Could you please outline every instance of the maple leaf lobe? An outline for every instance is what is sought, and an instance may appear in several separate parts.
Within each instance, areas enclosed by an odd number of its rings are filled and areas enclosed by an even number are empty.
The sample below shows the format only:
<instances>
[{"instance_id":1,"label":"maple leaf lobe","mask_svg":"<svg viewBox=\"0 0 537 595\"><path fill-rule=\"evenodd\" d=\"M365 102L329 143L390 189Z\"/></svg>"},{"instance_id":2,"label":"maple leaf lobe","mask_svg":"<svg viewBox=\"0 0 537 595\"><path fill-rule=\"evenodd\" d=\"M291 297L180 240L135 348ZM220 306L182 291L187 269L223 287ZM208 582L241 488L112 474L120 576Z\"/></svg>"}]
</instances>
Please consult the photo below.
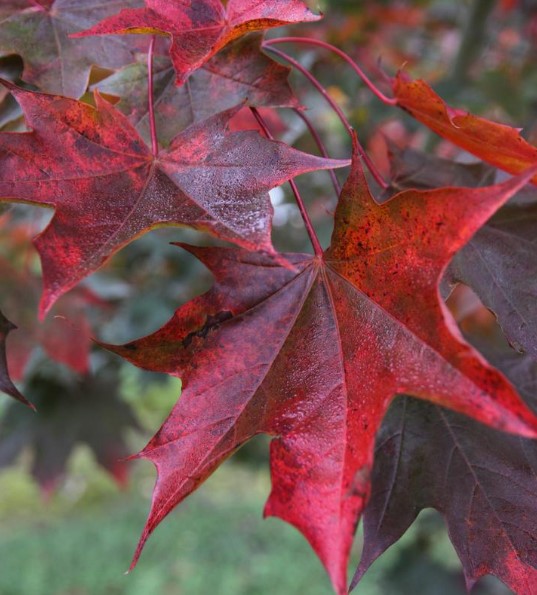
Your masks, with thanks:
<instances>
[{"instance_id":1,"label":"maple leaf lobe","mask_svg":"<svg viewBox=\"0 0 537 595\"><path fill-rule=\"evenodd\" d=\"M536 501L533 495L537 462L535 442L496 432L469 419L436 406L401 396L393 404L378 435L372 495L364 514L364 552L350 588L356 585L369 567L387 548L400 538L422 509L432 507L441 512L448 526L450 538L462 562L468 590L485 574L494 574L517 593L530 595L537 580L535 540ZM520 388L520 392L534 408L537 383L537 366L532 359L511 352L487 353L493 362Z\"/></svg>"},{"instance_id":2,"label":"maple leaf lobe","mask_svg":"<svg viewBox=\"0 0 537 595\"><path fill-rule=\"evenodd\" d=\"M392 87L398 106L439 135L483 160L512 174L518 174L537 164L537 148L526 141L520 134L520 130L476 116L462 110L450 107L422 80L410 80L403 73L399 73L393 81ZM537 176L533 176L532 182L537 185Z\"/></svg>"}]
</instances>

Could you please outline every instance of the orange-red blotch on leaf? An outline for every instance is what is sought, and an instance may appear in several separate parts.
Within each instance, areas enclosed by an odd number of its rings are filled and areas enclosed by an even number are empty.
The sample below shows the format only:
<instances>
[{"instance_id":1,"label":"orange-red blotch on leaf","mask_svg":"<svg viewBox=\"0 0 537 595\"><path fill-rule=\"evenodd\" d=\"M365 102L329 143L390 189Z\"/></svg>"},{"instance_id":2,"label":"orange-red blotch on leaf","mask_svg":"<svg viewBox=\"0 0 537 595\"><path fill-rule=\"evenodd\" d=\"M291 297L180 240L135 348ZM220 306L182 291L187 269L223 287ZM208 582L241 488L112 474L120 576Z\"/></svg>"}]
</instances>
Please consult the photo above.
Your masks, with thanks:
<instances>
[{"instance_id":1,"label":"orange-red blotch on leaf","mask_svg":"<svg viewBox=\"0 0 537 595\"><path fill-rule=\"evenodd\" d=\"M269 190L298 175L316 170L347 166L349 161L325 159L301 152L283 143L269 140L254 131L230 132L227 125L239 106L192 125L175 137L168 148L155 157L129 120L96 92L96 107L71 99L24 90L3 81L20 103L31 131L23 133L0 133L0 201L23 201L54 208L55 214L49 226L34 240L43 264L44 289L40 307L41 316L47 312L57 298L99 267L119 249L148 230L165 225L185 225L205 231L246 248L264 251L277 260L270 236L273 211L268 194Z\"/></svg>"},{"instance_id":2,"label":"orange-red blotch on leaf","mask_svg":"<svg viewBox=\"0 0 537 595\"><path fill-rule=\"evenodd\" d=\"M527 142L516 128L493 122L484 118L475 116L462 110L450 107L422 80L411 81L403 73L399 73L393 82L393 92L399 106L437 134L488 163L513 174L520 173L537 163L537 148ZM537 176L533 176L532 182L537 185Z\"/></svg>"},{"instance_id":3,"label":"orange-red blotch on leaf","mask_svg":"<svg viewBox=\"0 0 537 595\"><path fill-rule=\"evenodd\" d=\"M146 8L124 9L118 14L105 19L93 27L73 36L80 37L95 35L126 34L159 34L168 35L172 40L170 54L177 76L177 84L183 84L191 73L201 66L227 44L247 33L297 23L317 20L321 18L310 11L302 0L271 0L267 3L256 0L229 0L225 8L220 0L198 0L186 3L182 0L145 0Z\"/></svg>"},{"instance_id":4,"label":"orange-red blotch on leaf","mask_svg":"<svg viewBox=\"0 0 537 595\"><path fill-rule=\"evenodd\" d=\"M369 495L375 435L395 394L404 393L450 408L496 428L530 437L537 437L537 420L504 376L485 362L463 339L439 295L438 283L451 257L504 202L526 183L531 173L487 188L446 188L430 191L405 191L379 206L369 193L355 145L354 167L339 199L331 247L321 256L285 254L294 271L276 265L265 255L237 249L186 247L214 273L216 283L210 291L181 307L164 327L151 335L122 346L106 346L140 367L182 377L183 395L161 428L138 456L151 460L159 470L151 510L134 559L135 563L149 534L178 503L194 490L228 457L255 434L264 433L274 436L271 446L272 490L264 512L290 522L304 534L324 564L339 595L346 593L347 562L355 528Z\"/></svg>"}]
</instances>

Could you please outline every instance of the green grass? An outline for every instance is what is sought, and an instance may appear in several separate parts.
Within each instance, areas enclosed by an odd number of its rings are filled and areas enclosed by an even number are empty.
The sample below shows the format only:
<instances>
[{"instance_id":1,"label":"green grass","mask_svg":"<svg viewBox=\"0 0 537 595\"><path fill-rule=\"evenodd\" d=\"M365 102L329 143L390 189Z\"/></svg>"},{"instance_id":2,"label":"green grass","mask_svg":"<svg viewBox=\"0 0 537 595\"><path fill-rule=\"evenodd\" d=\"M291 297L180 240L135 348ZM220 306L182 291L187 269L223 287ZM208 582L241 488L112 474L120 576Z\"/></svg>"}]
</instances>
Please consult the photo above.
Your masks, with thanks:
<instances>
[{"instance_id":1,"label":"green grass","mask_svg":"<svg viewBox=\"0 0 537 595\"><path fill-rule=\"evenodd\" d=\"M330 592L329 583L320 565L301 536L292 528L275 519L261 520L263 502L268 490L267 476L241 466L229 464L162 524L149 542L138 566L130 575L124 575L147 513L148 501L143 495L151 489L152 481L149 476L136 477L132 490L118 495L103 476L82 492L75 473L60 492L47 504L41 500L34 486L17 471L0 475L0 595L187 595L208 594L233 595L259 595L272 593L324 595Z\"/></svg>"},{"instance_id":2,"label":"green grass","mask_svg":"<svg viewBox=\"0 0 537 595\"><path fill-rule=\"evenodd\" d=\"M0 473L0 595L329 595L333 593L320 563L304 539L296 530L276 519L261 520L263 505L270 488L266 466L259 470L251 465L228 462L204 485L165 520L149 541L137 568L129 576L125 574L147 513L154 475L150 463L135 463L131 489L120 493L106 475L97 469L88 451L79 449L71 465L69 477L53 497L45 501L24 470L24 461L15 469ZM408 573L403 555L416 541L414 528L375 564L356 591L356 595L409 595L418 592L428 595L459 595L463 590L438 589L438 560L451 572L460 568L443 529L439 532L433 550L418 556L424 570L415 576ZM350 568L356 567L357 555L355 551ZM392 574L390 585L385 581Z\"/></svg>"}]
</instances>

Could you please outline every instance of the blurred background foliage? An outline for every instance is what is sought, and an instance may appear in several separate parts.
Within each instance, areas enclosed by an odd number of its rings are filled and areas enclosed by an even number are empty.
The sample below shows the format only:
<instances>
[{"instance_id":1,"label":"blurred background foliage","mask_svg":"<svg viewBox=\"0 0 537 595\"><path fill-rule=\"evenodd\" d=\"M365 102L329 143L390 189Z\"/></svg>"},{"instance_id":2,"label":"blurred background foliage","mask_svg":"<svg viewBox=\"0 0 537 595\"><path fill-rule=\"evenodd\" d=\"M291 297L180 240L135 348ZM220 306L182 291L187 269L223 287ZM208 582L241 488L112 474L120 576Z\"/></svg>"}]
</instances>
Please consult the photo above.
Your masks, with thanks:
<instances>
[{"instance_id":1,"label":"blurred background foliage","mask_svg":"<svg viewBox=\"0 0 537 595\"><path fill-rule=\"evenodd\" d=\"M0 230L0 302L5 312L28 336L17 346L20 385L26 396L38 406L39 417L2 397L0 405L0 595L201 595L330 594L329 581L305 541L290 527L274 519L261 522L262 507L270 489L266 439L247 445L161 526L150 541L136 571L124 577L148 508L154 477L153 467L147 462L122 462L118 459L139 450L161 424L180 394L180 381L139 371L89 343L91 333L104 342L121 343L158 329L178 306L211 286L210 274L192 257L169 242L176 241L215 245L215 240L200 233L178 229L164 229L147 234L118 253L107 266L83 283L83 292L43 325L37 321L35 308L39 293L39 264L29 239L45 226L51 214L31 207L14 206L3 210L10 223ZM414 77L424 77L450 104L522 128L529 141L537 141L537 2L526 0L434 0L396 1L323 0L309 3L327 15L321 23L292 30L293 34L322 38L345 50L388 92L382 78L402 68ZM379 103L341 61L326 52L301 46L285 48L315 74L346 113L382 173L389 176L388 144L425 150L438 156L467 160L465 155L402 114ZM439 514L426 510L405 537L374 565L356 592L366 595L454 595L465 593L462 571ZM299 73L292 73L292 84L334 157L349 156L351 144L338 119ZM286 187L271 192L275 209L274 242L280 250L310 250L299 214ZM325 171L298 179L324 245L328 244L336 198ZM281 109L274 117L282 139L310 153L317 151L303 121ZM24 130L17 104L5 93L0 96L0 130ZM86 344L85 354L51 357L54 333L72 346ZM22 71L21 57L13 56L0 60L0 75L17 81ZM476 587L474 593L499 595L510 592L494 578L486 577ZM111 74L95 68L92 84ZM358 533L353 560L358 560L361 539ZM23 316L16 306L25 303ZM14 278L23 278L24 290Z\"/></svg>"}]
</instances>

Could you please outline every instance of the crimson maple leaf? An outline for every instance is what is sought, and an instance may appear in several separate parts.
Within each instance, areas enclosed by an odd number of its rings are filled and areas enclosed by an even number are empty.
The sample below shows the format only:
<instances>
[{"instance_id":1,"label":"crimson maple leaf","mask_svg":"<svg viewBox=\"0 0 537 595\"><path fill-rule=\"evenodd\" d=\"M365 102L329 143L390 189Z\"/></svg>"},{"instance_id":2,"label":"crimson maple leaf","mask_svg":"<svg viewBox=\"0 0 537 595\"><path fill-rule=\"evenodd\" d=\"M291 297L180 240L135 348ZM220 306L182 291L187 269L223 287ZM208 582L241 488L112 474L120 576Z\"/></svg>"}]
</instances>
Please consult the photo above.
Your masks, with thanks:
<instances>
[{"instance_id":1,"label":"crimson maple leaf","mask_svg":"<svg viewBox=\"0 0 537 595\"><path fill-rule=\"evenodd\" d=\"M69 34L73 33L113 14L123 7L133 8L142 4L141 0L59 0L2 0L0 11L0 55L19 54L24 60L23 80L36 85L42 90L78 98L85 93L92 65L114 69L133 61L135 47L132 42L115 38L98 40L92 39L74 40L69 38Z\"/></svg>"},{"instance_id":2,"label":"crimson maple leaf","mask_svg":"<svg viewBox=\"0 0 537 595\"><path fill-rule=\"evenodd\" d=\"M8 334L17 328L16 326L7 319L0 310L0 390L21 402L33 408L33 406L19 391L14 384L9 373L8 368L6 352L6 343Z\"/></svg>"},{"instance_id":3,"label":"crimson maple leaf","mask_svg":"<svg viewBox=\"0 0 537 595\"><path fill-rule=\"evenodd\" d=\"M517 129L482 118L448 105L422 80L411 81L401 73L393 80L393 92L399 106L439 135L478 157L484 161L511 173L519 173L537 163L537 148L530 144L522 137ZM537 185L537 175L531 181Z\"/></svg>"},{"instance_id":4,"label":"crimson maple leaf","mask_svg":"<svg viewBox=\"0 0 537 595\"><path fill-rule=\"evenodd\" d=\"M482 189L448 188L430 191L405 191L380 206L371 197L357 157L339 201L331 247L322 255L286 254L297 270L282 268L263 255L236 249L185 247L213 271L217 282L211 291L180 308L164 327L148 337L111 349L141 367L182 377L183 395L165 423L139 456L151 460L159 471L151 511L133 562L156 525L224 460L258 432L275 436L271 446L272 491L264 512L292 523L306 536L324 564L338 594L346 593L346 567L354 530L369 493L375 435L394 395L404 392L456 410L489 425L526 436L537 437L537 421L502 374L492 368L462 338L438 294L438 282L451 257L502 203L524 184L532 174Z\"/></svg>"},{"instance_id":5,"label":"crimson maple leaf","mask_svg":"<svg viewBox=\"0 0 537 595\"><path fill-rule=\"evenodd\" d=\"M267 140L255 131L229 133L228 122L238 108L229 110L190 127L175 138L170 147L155 157L125 116L96 94L96 108L76 100L24 90L4 81L16 97L26 115L31 133L0 133L0 200L19 200L56 208L55 215L48 228L34 240L43 264L44 289L40 309L43 316L58 297L96 269L117 250L149 229L165 225L189 225L251 249L259 249L275 255L270 238L272 208L267 192L272 188L299 174L348 165L349 161L328 160L300 152L283 143Z\"/></svg>"},{"instance_id":6,"label":"crimson maple leaf","mask_svg":"<svg viewBox=\"0 0 537 595\"><path fill-rule=\"evenodd\" d=\"M537 442L494 431L451 411L406 397L401 397L394 402L384 421L377 440L371 499L364 513L364 549L361 561L353 582L357 583L374 560L401 537L422 509L433 507L442 513L448 526L450 537L462 562L469 591L484 574L493 573L520 595L533 595L537 581L537 551L534 544L537 531L537 503L535 497L535 480L537 469ZM520 390L534 409L537 404L537 363L531 358L513 353L495 353L491 360L499 366Z\"/></svg>"},{"instance_id":7,"label":"crimson maple leaf","mask_svg":"<svg viewBox=\"0 0 537 595\"><path fill-rule=\"evenodd\" d=\"M284 25L319 20L321 17L312 13L301 0L229 0L226 7L218 0L198 0L194 2L184 2L184 0L145 0L146 8L123 10L118 14L104 20L88 30L73 35L73 37L132 33L169 35L171 39L170 55L177 75L177 84L183 84L190 74L206 62L229 42L249 32L267 29Z\"/></svg>"},{"instance_id":8,"label":"crimson maple leaf","mask_svg":"<svg viewBox=\"0 0 537 595\"><path fill-rule=\"evenodd\" d=\"M160 143L166 145L181 131L191 124L203 120L243 102L253 106L296 107L300 106L288 83L289 69L271 59L260 50L261 36L253 34L231 43L200 68L180 87L176 87L173 68L170 59L158 56L154 64L154 98L156 126ZM148 72L146 63L136 63L128 66L93 86L104 94L121 97L115 107L126 114L144 138L150 140L150 133L148 95Z\"/></svg>"}]
</instances>

